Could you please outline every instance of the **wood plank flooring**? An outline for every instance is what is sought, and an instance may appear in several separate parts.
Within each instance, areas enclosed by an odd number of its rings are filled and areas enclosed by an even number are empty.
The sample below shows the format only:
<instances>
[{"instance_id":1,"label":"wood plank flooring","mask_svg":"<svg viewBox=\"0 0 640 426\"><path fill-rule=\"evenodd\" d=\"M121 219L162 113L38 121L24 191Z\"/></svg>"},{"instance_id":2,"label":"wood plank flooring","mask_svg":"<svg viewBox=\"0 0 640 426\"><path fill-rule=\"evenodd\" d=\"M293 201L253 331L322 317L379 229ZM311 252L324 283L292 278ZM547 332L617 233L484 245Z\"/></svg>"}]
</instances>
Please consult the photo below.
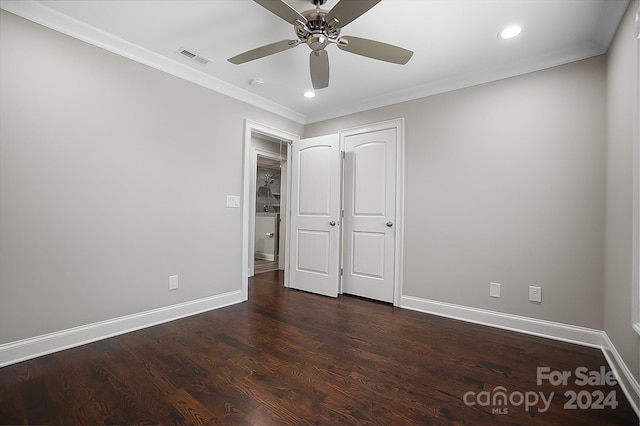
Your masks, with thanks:
<instances>
[{"instance_id":1,"label":"wood plank flooring","mask_svg":"<svg viewBox=\"0 0 640 426\"><path fill-rule=\"evenodd\" d=\"M257 275L266 272L274 271L279 269L279 264L278 260L272 261L265 260L259 259L254 259L254 273Z\"/></svg>"},{"instance_id":2,"label":"wood plank flooring","mask_svg":"<svg viewBox=\"0 0 640 426\"><path fill-rule=\"evenodd\" d=\"M380 424L384 425L469 424L528 424L638 425L638 419L618 386L579 386L574 383L576 367L584 367L589 371L609 370L602 353L598 350L395 308L389 305L347 296L331 299L281 287L281 271L257 275L250 283L250 301L34 359L0 369L0 424L275 424ZM617 396L616 409L565 409L568 391L583 392L578 402L584 406L599 391ZM572 371L567 385L537 384L536 367L547 367L553 372ZM543 402L533 403L533 393L552 399L547 411ZM502 405L500 390L508 397ZM525 408L526 397L532 404Z\"/></svg>"}]
</instances>

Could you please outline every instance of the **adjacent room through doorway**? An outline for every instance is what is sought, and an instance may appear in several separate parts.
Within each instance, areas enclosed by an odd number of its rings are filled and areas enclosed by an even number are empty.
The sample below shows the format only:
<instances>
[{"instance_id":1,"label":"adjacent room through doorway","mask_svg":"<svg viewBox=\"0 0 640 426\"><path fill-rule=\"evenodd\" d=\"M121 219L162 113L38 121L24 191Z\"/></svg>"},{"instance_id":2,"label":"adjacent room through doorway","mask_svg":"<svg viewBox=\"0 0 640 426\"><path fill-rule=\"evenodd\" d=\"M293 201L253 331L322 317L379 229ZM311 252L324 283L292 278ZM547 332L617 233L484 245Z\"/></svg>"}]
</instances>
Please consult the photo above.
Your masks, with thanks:
<instances>
[{"instance_id":1,"label":"adjacent room through doorway","mask_svg":"<svg viewBox=\"0 0 640 426\"><path fill-rule=\"evenodd\" d=\"M286 210L286 173L287 143L268 136L253 133L251 139L253 164L252 181L253 194L250 221L250 226L253 230L253 247L250 254L250 261L254 267L252 275L277 270L284 270L284 258L286 239L286 234L284 226L286 219L284 214Z\"/></svg>"}]
</instances>

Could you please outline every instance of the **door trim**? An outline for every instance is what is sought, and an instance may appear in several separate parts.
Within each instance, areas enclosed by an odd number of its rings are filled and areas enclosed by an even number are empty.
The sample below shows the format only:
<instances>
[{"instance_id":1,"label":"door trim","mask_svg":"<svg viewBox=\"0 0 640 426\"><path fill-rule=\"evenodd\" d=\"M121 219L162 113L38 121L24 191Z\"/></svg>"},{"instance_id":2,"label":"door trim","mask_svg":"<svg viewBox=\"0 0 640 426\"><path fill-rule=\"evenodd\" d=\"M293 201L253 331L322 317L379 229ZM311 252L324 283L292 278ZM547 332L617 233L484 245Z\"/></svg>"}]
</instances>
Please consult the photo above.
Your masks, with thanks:
<instances>
[{"instance_id":1,"label":"door trim","mask_svg":"<svg viewBox=\"0 0 640 426\"><path fill-rule=\"evenodd\" d=\"M403 268L404 224L405 219L404 212L405 163L404 154L405 137L404 132L404 118L390 120L347 129L339 131L340 139L340 148L343 152L345 148L345 137L365 133L373 132L390 129L395 129L397 138L396 151L396 224L394 271L394 306L401 306L401 297L403 293ZM339 293L343 293L343 286L342 277L340 277ZM344 268L344 250L341 256L341 268ZM341 245L345 237L342 235L341 240Z\"/></svg>"},{"instance_id":2,"label":"door trim","mask_svg":"<svg viewBox=\"0 0 640 426\"><path fill-rule=\"evenodd\" d=\"M290 156L291 143L300 139L300 136L293 134L258 123L245 118L244 127L243 151L242 200L242 245L241 268L241 300L244 301L248 300L248 280L250 272L249 267L249 263L250 233L250 225L251 191L252 157L251 140L252 134L259 134L280 140L287 143L287 156ZM288 262L288 245L285 246L285 286L288 286L288 273L286 273L289 267ZM287 168L287 192L290 192L290 168ZM290 217L290 210L288 207L285 213L288 224ZM290 199L288 193L286 198Z\"/></svg>"}]
</instances>

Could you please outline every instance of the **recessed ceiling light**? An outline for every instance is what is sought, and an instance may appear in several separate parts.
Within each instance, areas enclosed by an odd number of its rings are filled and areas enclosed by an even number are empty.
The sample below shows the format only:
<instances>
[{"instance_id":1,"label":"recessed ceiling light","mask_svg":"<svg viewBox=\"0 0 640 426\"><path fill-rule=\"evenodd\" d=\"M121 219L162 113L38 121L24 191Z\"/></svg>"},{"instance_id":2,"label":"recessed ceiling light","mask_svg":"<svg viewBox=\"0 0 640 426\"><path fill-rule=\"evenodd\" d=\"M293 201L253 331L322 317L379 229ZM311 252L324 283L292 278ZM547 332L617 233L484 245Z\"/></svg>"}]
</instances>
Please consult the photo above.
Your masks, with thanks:
<instances>
[{"instance_id":1,"label":"recessed ceiling light","mask_svg":"<svg viewBox=\"0 0 640 426\"><path fill-rule=\"evenodd\" d=\"M261 78L254 78L248 82L253 87L262 87L264 84L264 80Z\"/></svg>"},{"instance_id":2,"label":"recessed ceiling light","mask_svg":"<svg viewBox=\"0 0 640 426\"><path fill-rule=\"evenodd\" d=\"M521 33L522 29L520 26L515 25L513 26L507 27L498 34L499 38L504 39L510 39L515 37Z\"/></svg>"},{"instance_id":3,"label":"recessed ceiling light","mask_svg":"<svg viewBox=\"0 0 640 426\"><path fill-rule=\"evenodd\" d=\"M304 93L304 97L309 98L314 98L316 96L315 92L311 91L307 91Z\"/></svg>"}]
</instances>

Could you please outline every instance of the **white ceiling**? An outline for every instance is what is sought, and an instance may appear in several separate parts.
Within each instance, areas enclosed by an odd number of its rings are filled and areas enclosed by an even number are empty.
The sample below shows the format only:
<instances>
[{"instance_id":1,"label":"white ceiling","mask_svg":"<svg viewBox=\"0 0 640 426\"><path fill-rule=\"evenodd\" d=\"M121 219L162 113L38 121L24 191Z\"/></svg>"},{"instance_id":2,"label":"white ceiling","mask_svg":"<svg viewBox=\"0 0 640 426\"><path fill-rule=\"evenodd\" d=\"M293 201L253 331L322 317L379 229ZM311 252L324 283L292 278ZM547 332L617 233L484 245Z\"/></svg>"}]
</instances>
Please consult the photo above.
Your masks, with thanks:
<instances>
[{"instance_id":1,"label":"white ceiling","mask_svg":"<svg viewBox=\"0 0 640 426\"><path fill-rule=\"evenodd\" d=\"M276 41L295 38L292 26L251 0L163 0L159 1L121 0L53 0L29 1L1 0L0 6L4 9L102 47L286 116L302 123L309 123L371 108L491 81L566 63L605 53L628 4L628 0L384 0L359 18L343 28L341 34L367 38L404 47L415 52L408 64L403 66L374 60L339 50L335 45L328 45L331 75L329 87L318 91L314 99L305 99L302 93L311 88L309 69L309 48L304 45L241 65L233 65L226 59L244 51ZM512 40L498 40L497 33L509 24L519 24L523 29L521 35ZM182 47L212 61L205 67L176 53ZM312 9L309 0L286 0L297 11ZM248 82L255 78L264 79L263 87L252 87ZM339 0L328 0L323 9L331 9Z\"/></svg>"}]
</instances>

